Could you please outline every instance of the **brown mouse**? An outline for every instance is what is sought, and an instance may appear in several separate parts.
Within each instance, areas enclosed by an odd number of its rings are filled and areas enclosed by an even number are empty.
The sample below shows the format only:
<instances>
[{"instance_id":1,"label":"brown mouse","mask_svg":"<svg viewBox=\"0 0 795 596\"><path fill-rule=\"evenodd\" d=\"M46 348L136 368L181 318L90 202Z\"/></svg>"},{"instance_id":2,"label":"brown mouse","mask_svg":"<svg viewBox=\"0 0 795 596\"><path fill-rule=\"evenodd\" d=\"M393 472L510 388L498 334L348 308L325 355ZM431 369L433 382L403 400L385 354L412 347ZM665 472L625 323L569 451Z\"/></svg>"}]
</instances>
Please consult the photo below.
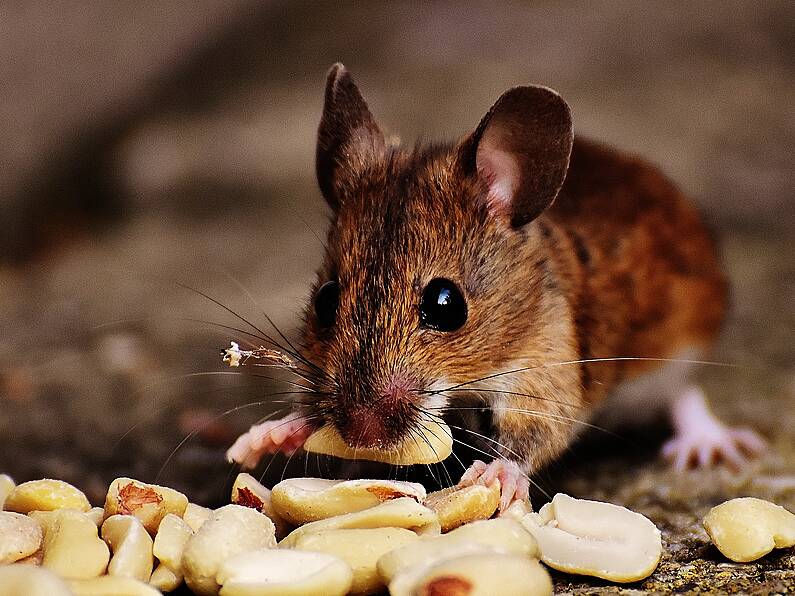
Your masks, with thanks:
<instances>
[{"instance_id":1,"label":"brown mouse","mask_svg":"<svg viewBox=\"0 0 795 596\"><path fill-rule=\"evenodd\" d=\"M712 240L693 205L662 173L642 160L573 135L570 107L555 91L534 85L506 90L472 132L457 143L410 147L388 143L347 70L339 63L329 71L315 164L320 189L332 212L326 254L304 316L302 370L320 393L303 396L290 416L253 427L229 449L228 458L251 468L263 454L296 450L320 424L333 424L351 447L391 447L408 438L422 417L458 415L468 433L484 435L492 461L476 461L462 477L462 483L502 481L503 510L513 498L527 497L527 476L559 456L587 421L621 416L622 408L645 411L668 407L676 434L663 450L679 469L722 459L735 465L764 446L752 430L727 428L711 415L700 390L688 381L688 366L708 352L724 317L727 287Z\"/></svg>"}]
</instances>

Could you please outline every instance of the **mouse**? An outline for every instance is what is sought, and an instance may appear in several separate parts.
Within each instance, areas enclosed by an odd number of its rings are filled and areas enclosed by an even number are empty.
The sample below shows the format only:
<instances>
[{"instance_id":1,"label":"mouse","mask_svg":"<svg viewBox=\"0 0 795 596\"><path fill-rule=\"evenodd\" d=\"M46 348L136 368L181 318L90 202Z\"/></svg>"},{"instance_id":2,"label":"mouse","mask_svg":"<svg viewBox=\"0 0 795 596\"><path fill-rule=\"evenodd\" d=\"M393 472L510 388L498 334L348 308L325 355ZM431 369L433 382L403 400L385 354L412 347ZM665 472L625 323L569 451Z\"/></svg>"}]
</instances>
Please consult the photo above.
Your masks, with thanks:
<instances>
[{"instance_id":1,"label":"mouse","mask_svg":"<svg viewBox=\"0 0 795 596\"><path fill-rule=\"evenodd\" d=\"M384 134L346 67L336 63L328 73L316 147L316 181L331 213L324 255L305 310L301 346L291 351L307 392L299 395L289 416L255 425L227 450L228 460L252 469L265 454L294 453L318 427L331 424L350 447L390 449L411 437L420 421L434 417L457 420L455 427L482 446L479 457L462 473L460 485L501 483L500 512L528 496L530 476L562 455L585 427L658 411L669 416L674 435L661 449L677 471L724 462L736 467L765 450L765 441L750 428L729 428L712 413L702 389L692 381L692 370L706 358L720 330L727 308L727 285L714 240L692 201L655 166L640 158L574 134L571 108L558 93L544 86L517 86L504 92L473 129L456 142L406 145Z\"/></svg>"}]
</instances>

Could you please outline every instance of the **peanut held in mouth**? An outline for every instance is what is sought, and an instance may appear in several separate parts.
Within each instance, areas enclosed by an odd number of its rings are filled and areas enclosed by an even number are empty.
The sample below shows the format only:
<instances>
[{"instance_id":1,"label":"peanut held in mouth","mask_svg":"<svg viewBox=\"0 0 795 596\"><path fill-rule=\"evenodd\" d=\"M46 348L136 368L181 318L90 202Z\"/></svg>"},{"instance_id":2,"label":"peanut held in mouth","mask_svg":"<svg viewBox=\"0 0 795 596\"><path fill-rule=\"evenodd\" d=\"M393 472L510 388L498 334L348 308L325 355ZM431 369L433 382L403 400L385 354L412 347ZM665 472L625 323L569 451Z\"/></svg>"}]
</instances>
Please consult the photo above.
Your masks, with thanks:
<instances>
[{"instance_id":1,"label":"peanut held in mouth","mask_svg":"<svg viewBox=\"0 0 795 596\"><path fill-rule=\"evenodd\" d=\"M333 426L324 426L312 434L303 445L305 451L334 456L345 459L359 459L399 465L428 464L437 463L447 458L452 452L453 441L451 431L446 424L436 421L420 421L416 426L413 432L399 444L389 448L357 448L349 446Z\"/></svg>"},{"instance_id":2,"label":"peanut held in mouth","mask_svg":"<svg viewBox=\"0 0 795 596\"><path fill-rule=\"evenodd\" d=\"M736 562L746 562L753 561L769 553L775 548L783 548L795 546L795 515L786 509L765 500L750 497L731 499L711 509L705 518L703 524L712 541L724 556Z\"/></svg>"}]
</instances>

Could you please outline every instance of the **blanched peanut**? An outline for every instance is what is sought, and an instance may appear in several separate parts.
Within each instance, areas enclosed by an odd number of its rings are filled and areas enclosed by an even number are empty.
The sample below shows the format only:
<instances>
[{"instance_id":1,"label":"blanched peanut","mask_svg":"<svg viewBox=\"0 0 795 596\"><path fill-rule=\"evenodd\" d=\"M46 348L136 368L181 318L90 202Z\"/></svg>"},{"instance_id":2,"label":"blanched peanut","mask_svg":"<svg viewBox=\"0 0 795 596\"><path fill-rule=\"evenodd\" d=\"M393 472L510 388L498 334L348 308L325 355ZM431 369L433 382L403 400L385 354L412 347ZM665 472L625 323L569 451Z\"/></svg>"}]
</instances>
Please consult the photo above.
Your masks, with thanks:
<instances>
[{"instance_id":1,"label":"blanched peanut","mask_svg":"<svg viewBox=\"0 0 795 596\"><path fill-rule=\"evenodd\" d=\"M495 552L520 555L529 558L538 557L538 549L535 539L515 519L497 518L469 523L446 534L437 536L423 536L419 541L394 550L381 557L377 564L380 574L387 583L400 571L417 565L438 561L455 556L484 552Z\"/></svg>"},{"instance_id":2,"label":"blanched peanut","mask_svg":"<svg viewBox=\"0 0 795 596\"><path fill-rule=\"evenodd\" d=\"M795 546L795 515L784 508L768 501L750 497L731 499L711 509L705 518L703 524L712 541L724 556L736 562L746 562L755 560L765 555L774 549Z\"/></svg>"},{"instance_id":3,"label":"blanched peanut","mask_svg":"<svg viewBox=\"0 0 795 596\"><path fill-rule=\"evenodd\" d=\"M353 582L349 592L355 594L369 594L382 590L385 585L377 570L377 562L385 554L398 548L415 543L419 538L414 532L400 528L376 528L374 529L346 529L330 530L306 534L299 538L294 547L299 550L327 553L339 557L351 566L353 573Z\"/></svg>"},{"instance_id":4,"label":"blanched peanut","mask_svg":"<svg viewBox=\"0 0 795 596\"><path fill-rule=\"evenodd\" d=\"M213 595L218 593L219 586L216 582L215 576L221 564L231 556L251 550L272 548L276 545L274 525L268 517L250 508L232 504L217 509L213 514L186 543L182 560L183 570L186 582L193 591L200 595Z\"/></svg>"},{"instance_id":5,"label":"blanched peanut","mask_svg":"<svg viewBox=\"0 0 795 596\"><path fill-rule=\"evenodd\" d=\"M112 576L127 577L140 580L145 582L149 580L153 567L153 543L152 539L138 518L130 515L113 515L105 520L101 529L101 536L110 547L113 555L109 563L107 573Z\"/></svg>"},{"instance_id":6,"label":"blanched peanut","mask_svg":"<svg viewBox=\"0 0 795 596\"><path fill-rule=\"evenodd\" d=\"M522 524L536 539L540 548L542 561L551 567L565 572L593 576L617 582L632 582L648 577L657 568L662 552L661 533L649 519L623 507L607 503L575 499L567 495L557 494L550 503L543 506L538 514L530 513L523 518Z\"/></svg>"},{"instance_id":7,"label":"blanched peanut","mask_svg":"<svg viewBox=\"0 0 795 596\"><path fill-rule=\"evenodd\" d=\"M327 518L368 509L386 501L402 497L410 497L422 504L427 494L423 486L415 483L383 480L352 480L344 481L313 478L296 478L282 481L273 488L272 495L273 507L278 514L294 525L298 525Z\"/></svg>"},{"instance_id":8,"label":"blanched peanut","mask_svg":"<svg viewBox=\"0 0 795 596\"><path fill-rule=\"evenodd\" d=\"M0 596L73 596L66 583L54 573L45 569L29 565L4 565L0 566Z\"/></svg>"},{"instance_id":9,"label":"blanched peanut","mask_svg":"<svg viewBox=\"0 0 795 596\"><path fill-rule=\"evenodd\" d=\"M15 487L16 485L12 478L6 474L0 474L0 511L4 510L4 503L7 497Z\"/></svg>"},{"instance_id":10,"label":"blanched peanut","mask_svg":"<svg viewBox=\"0 0 795 596\"><path fill-rule=\"evenodd\" d=\"M194 533L183 519L173 514L167 514L161 522L153 546L153 554L161 562L153 572L149 581L151 585L164 592L174 591L183 582L182 557L186 543Z\"/></svg>"},{"instance_id":11,"label":"blanched peanut","mask_svg":"<svg viewBox=\"0 0 795 596\"><path fill-rule=\"evenodd\" d=\"M274 549L245 552L229 558L222 564L215 578L222 587L220 592L221 596L341 596L348 593L352 582L353 574L348 564L336 557L322 553Z\"/></svg>"},{"instance_id":12,"label":"blanched peanut","mask_svg":"<svg viewBox=\"0 0 795 596\"><path fill-rule=\"evenodd\" d=\"M83 580L75 580L69 581L69 586L75 596L159 596L160 592L145 583L128 577L110 576L104 576L91 579Z\"/></svg>"},{"instance_id":13,"label":"blanched peanut","mask_svg":"<svg viewBox=\"0 0 795 596\"><path fill-rule=\"evenodd\" d=\"M173 514L169 514L161 521L153 546L153 553L160 563L168 567L178 575L182 575L182 558L185 546L194 533L184 520Z\"/></svg>"},{"instance_id":14,"label":"blanched peanut","mask_svg":"<svg viewBox=\"0 0 795 596\"><path fill-rule=\"evenodd\" d=\"M164 564L159 564L154 570L148 582L151 586L163 592L170 592L175 590L183 583L183 575L175 572Z\"/></svg>"},{"instance_id":15,"label":"blanched peanut","mask_svg":"<svg viewBox=\"0 0 795 596\"><path fill-rule=\"evenodd\" d=\"M105 518L104 508L100 507L93 507L85 514L99 527L101 526Z\"/></svg>"},{"instance_id":16,"label":"blanched peanut","mask_svg":"<svg viewBox=\"0 0 795 596\"><path fill-rule=\"evenodd\" d=\"M473 521L487 519L493 515L497 508L501 494L499 480L487 487L479 484L463 487L454 486L429 494L424 504L437 513L443 533L465 524Z\"/></svg>"},{"instance_id":17,"label":"blanched peanut","mask_svg":"<svg viewBox=\"0 0 795 596\"><path fill-rule=\"evenodd\" d=\"M32 511L47 511L67 508L85 512L91 508L90 504L84 493L68 483L59 480L43 479L23 483L15 487L7 496L4 505L4 510L22 513L28 513Z\"/></svg>"},{"instance_id":18,"label":"blanched peanut","mask_svg":"<svg viewBox=\"0 0 795 596\"><path fill-rule=\"evenodd\" d=\"M311 435L304 444L303 448L307 451L348 459L368 460L399 465L425 464L436 463L447 458L452 453L452 436L449 427L443 423L427 421L420 421L416 426L411 436L391 450L379 448L353 448L345 442L333 426L324 426Z\"/></svg>"},{"instance_id":19,"label":"blanched peanut","mask_svg":"<svg viewBox=\"0 0 795 596\"><path fill-rule=\"evenodd\" d=\"M548 573L537 561L516 555L478 553L443 560L430 565L422 565L402 571L389 583L389 592L391 596L492 596L496 594L503 596L547 596L552 594L553 588L551 579Z\"/></svg>"},{"instance_id":20,"label":"blanched peanut","mask_svg":"<svg viewBox=\"0 0 795 596\"><path fill-rule=\"evenodd\" d=\"M36 553L42 545L43 533L41 526L33 519L21 514L10 512L0 511L0 565L13 563Z\"/></svg>"},{"instance_id":21,"label":"blanched peanut","mask_svg":"<svg viewBox=\"0 0 795 596\"><path fill-rule=\"evenodd\" d=\"M67 579L85 579L95 577L104 573L109 562L110 554L108 546L99 538L97 526L83 513L68 508L51 512L40 512L48 514L36 518L42 522L45 533L43 548L44 553L42 565Z\"/></svg>"},{"instance_id":22,"label":"blanched peanut","mask_svg":"<svg viewBox=\"0 0 795 596\"><path fill-rule=\"evenodd\" d=\"M170 512L182 517L189 501L185 495L173 489L156 485L143 483L129 478L122 477L115 480L111 483L106 498L104 510L106 518L116 514L127 515L133 515L140 519L146 529L151 535L155 534L162 518Z\"/></svg>"},{"instance_id":23,"label":"blanched peanut","mask_svg":"<svg viewBox=\"0 0 795 596\"><path fill-rule=\"evenodd\" d=\"M182 518L195 534L201 526L212 514L212 510L208 508L192 503L188 503L182 516Z\"/></svg>"},{"instance_id":24,"label":"blanched peanut","mask_svg":"<svg viewBox=\"0 0 795 596\"><path fill-rule=\"evenodd\" d=\"M249 474L244 472L239 474L232 486L231 497L232 503L253 508L268 516L274 523L276 530L276 538L280 539L287 535L291 529L287 522L276 511L272 503L272 492Z\"/></svg>"},{"instance_id":25,"label":"blanched peanut","mask_svg":"<svg viewBox=\"0 0 795 596\"><path fill-rule=\"evenodd\" d=\"M292 548L303 535L315 532L336 529L360 529L393 527L409 529L419 534L439 534L440 526L436 514L431 510L419 504L413 499L409 497L401 497L362 511L324 519L309 523L298 528L281 541L280 547Z\"/></svg>"}]
</instances>

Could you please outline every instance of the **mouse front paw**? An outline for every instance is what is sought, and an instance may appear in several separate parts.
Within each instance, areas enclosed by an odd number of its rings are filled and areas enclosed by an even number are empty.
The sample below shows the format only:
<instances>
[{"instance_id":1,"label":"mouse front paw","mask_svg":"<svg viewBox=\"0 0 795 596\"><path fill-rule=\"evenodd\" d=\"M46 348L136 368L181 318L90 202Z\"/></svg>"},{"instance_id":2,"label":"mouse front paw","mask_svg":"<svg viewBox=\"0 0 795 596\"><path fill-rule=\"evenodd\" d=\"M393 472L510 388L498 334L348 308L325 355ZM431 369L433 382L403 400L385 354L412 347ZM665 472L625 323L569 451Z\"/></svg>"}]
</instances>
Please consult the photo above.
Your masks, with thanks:
<instances>
[{"instance_id":1,"label":"mouse front paw","mask_svg":"<svg viewBox=\"0 0 795 596\"><path fill-rule=\"evenodd\" d=\"M249 431L240 436L226 452L227 460L231 463L236 463L245 469L251 469L255 467L263 456L269 454L282 453L289 455L301 447L315 428L298 414L292 414L284 418L276 420L271 420L252 426Z\"/></svg>"},{"instance_id":2,"label":"mouse front paw","mask_svg":"<svg viewBox=\"0 0 795 596\"><path fill-rule=\"evenodd\" d=\"M526 501L529 497L529 479L517 463L506 459L497 459L488 464L477 459L465 472L459 482L459 486L470 486L476 484L488 486L499 480L501 488L501 495L499 507L500 514L505 512L513 501Z\"/></svg>"},{"instance_id":3,"label":"mouse front paw","mask_svg":"<svg viewBox=\"0 0 795 596\"><path fill-rule=\"evenodd\" d=\"M748 428L732 428L725 425L710 412L703 395L698 388L690 388L679 397L673 406L672 417L676 435L662 446L662 456L671 461L674 470L681 472L693 467L709 467L716 463L723 462L735 469L743 467L749 458L758 456L766 450L766 443L757 433Z\"/></svg>"}]
</instances>

